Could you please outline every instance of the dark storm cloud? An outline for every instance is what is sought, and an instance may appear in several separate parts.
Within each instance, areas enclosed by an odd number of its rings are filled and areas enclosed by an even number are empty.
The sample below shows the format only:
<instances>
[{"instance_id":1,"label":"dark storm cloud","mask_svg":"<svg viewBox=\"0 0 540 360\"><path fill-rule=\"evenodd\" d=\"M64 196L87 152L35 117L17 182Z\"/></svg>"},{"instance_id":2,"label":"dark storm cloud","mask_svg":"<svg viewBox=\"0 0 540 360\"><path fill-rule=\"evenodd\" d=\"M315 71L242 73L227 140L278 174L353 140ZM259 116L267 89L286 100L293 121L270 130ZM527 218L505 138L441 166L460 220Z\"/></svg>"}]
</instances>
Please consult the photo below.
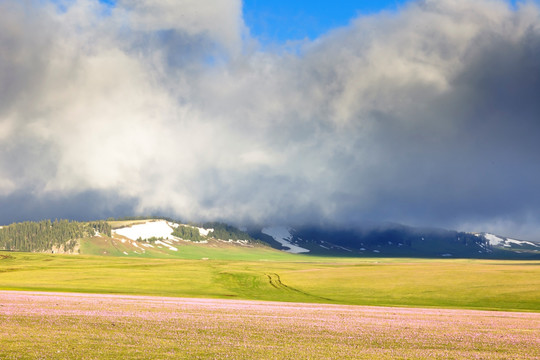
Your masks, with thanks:
<instances>
[{"instance_id":1,"label":"dark storm cloud","mask_svg":"<svg viewBox=\"0 0 540 360\"><path fill-rule=\"evenodd\" d=\"M63 201L52 201L51 213L70 213L83 218L120 211L161 212L194 220L222 220L240 223L300 223L357 224L385 221L493 232L519 237L539 239L540 167L537 163L540 150L540 18L538 5L529 2L512 9L507 2L453 0L412 2L395 13L384 13L360 18L296 49L295 53L260 51L242 22L240 1L218 2L212 8L192 0L120 2L107 16L96 1L76 1L61 13L41 2L3 1L0 25L0 151L0 194L3 206L30 217L46 215L45 200L65 193Z\"/></svg>"},{"instance_id":2,"label":"dark storm cloud","mask_svg":"<svg viewBox=\"0 0 540 360\"><path fill-rule=\"evenodd\" d=\"M105 219L112 216L116 217L133 216L136 201L129 199L121 199L115 193L86 191L75 194L57 194L51 193L41 196L27 192L14 193L7 196L0 197L0 202L2 206L0 210L0 217L5 224L16 222L31 221L38 221L46 219L76 219L82 221L89 221L99 219Z\"/></svg>"}]
</instances>

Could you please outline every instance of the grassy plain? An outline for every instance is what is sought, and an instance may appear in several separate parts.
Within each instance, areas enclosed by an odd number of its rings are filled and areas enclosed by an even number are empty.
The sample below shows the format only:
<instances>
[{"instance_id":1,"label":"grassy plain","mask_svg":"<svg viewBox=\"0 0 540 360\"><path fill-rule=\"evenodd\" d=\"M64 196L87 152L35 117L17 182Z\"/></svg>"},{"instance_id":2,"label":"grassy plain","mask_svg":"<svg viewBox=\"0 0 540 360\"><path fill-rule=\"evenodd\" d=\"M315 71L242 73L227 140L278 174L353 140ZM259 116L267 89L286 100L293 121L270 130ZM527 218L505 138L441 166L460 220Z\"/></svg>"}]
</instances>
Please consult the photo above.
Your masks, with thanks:
<instances>
[{"instance_id":1,"label":"grassy plain","mask_svg":"<svg viewBox=\"0 0 540 360\"><path fill-rule=\"evenodd\" d=\"M0 291L0 359L402 359L538 359L540 355L540 313L534 313L394 308L223 300L76 294L61 294Z\"/></svg>"},{"instance_id":2,"label":"grassy plain","mask_svg":"<svg viewBox=\"0 0 540 360\"><path fill-rule=\"evenodd\" d=\"M115 294L129 294L180 297L238 299L364 305L481 309L498 310L540 311L540 261L526 261L423 259L320 258L286 254L262 248L244 252L243 248L238 247L234 250L216 249L210 260L137 258L0 252L0 289Z\"/></svg>"}]
</instances>

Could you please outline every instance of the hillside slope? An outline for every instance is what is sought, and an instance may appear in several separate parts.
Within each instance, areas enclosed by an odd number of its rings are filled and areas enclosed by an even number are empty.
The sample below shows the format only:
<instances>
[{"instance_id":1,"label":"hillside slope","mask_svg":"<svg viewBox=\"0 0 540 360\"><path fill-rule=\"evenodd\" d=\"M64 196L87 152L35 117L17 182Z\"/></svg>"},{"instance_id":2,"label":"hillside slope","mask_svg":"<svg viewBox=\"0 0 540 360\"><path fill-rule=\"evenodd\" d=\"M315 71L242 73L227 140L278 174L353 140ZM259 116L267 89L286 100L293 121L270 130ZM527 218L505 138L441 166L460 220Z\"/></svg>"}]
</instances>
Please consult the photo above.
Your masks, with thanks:
<instances>
[{"instance_id":1,"label":"hillside slope","mask_svg":"<svg viewBox=\"0 0 540 360\"><path fill-rule=\"evenodd\" d=\"M217 227L225 228L225 225L218 225L214 228L197 227L158 219L146 219L148 220L124 221L109 221L112 227L111 236L100 234L80 240L80 254L87 255L117 256L126 257L198 259L206 260L211 259L247 259L251 260L272 259L284 259L292 256L288 254L277 250L265 244L254 240L246 234L245 239L239 239L241 232L231 233ZM224 234L237 239L215 237L216 232ZM177 233L189 233L189 237L194 237L198 240L180 237ZM196 232L178 230L184 228L192 229Z\"/></svg>"}]
</instances>

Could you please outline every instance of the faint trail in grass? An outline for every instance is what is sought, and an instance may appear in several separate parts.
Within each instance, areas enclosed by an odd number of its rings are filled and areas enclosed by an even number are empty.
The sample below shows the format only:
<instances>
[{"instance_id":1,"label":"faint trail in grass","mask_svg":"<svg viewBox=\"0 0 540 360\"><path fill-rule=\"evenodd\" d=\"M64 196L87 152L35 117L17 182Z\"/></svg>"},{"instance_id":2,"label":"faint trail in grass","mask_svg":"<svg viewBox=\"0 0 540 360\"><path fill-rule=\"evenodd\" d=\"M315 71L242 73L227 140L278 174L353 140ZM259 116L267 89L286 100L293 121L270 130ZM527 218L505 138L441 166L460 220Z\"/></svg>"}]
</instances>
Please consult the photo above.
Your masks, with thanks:
<instances>
[{"instance_id":1,"label":"faint trail in grass","mask_svg":"<svg viewBox=\"0 0 540 360\"><path fill-rule=\"evenodd\" d=\"M311 294L295 288L291 287L287 285L282 282L280 277L279 274L275 273L265 273L265 275L268 279L270 285L275 288L277 289L289 291L298 293L306 296L323 300L328 301L335 301L332 299L315 295Z\"/></svg>"}]
</instances>

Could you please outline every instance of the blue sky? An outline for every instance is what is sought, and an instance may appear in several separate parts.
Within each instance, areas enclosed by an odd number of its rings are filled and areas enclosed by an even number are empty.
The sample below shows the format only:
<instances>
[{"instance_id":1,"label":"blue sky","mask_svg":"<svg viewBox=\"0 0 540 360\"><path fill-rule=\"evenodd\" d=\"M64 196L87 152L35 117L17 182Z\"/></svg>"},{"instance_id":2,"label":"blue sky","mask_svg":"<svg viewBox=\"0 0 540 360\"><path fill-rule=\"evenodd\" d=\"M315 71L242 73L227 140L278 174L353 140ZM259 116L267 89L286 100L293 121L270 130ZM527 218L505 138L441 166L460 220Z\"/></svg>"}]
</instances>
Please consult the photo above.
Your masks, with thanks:
<instances>
[{"instance_id":1,"label":"blue sky","mask_svg":"<svg viewBox=\"0 0 540 360\"><path fill-rule=\"evenodd\" d=\"M406 1L400 0L356 1L308 0L293 1L287 0L245 0L243 4L244 20L250 29L251 34L263 42L283 42L289 40L299 40L307 38L312 40L331 29L347 25L351 20L359 15L376 13L385 10L394 11Z\"/></svg>"}]
</instances>

